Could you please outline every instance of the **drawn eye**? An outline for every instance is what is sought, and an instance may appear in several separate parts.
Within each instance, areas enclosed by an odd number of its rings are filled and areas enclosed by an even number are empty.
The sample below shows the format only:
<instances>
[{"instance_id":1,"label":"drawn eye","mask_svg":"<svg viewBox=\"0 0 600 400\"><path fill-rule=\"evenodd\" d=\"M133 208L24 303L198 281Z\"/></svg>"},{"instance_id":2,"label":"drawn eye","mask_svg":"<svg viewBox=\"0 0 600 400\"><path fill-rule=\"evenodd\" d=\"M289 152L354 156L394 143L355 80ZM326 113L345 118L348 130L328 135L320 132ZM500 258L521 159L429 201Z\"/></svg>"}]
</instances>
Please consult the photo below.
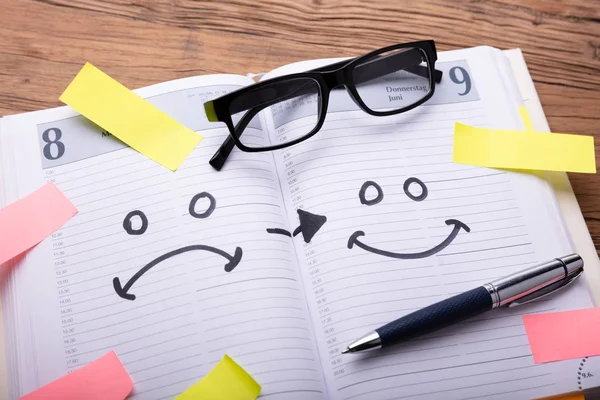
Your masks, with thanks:
<instances>
[{"instance_id":1,"label":"drawn eye","mask_svg":"<svg viewBox=\"0 0 600 400\"><path fill-rule=\"evenodd\" d=\"M428 195L428 190L425 184L419 179L414 177L410 177L404 182L403 189L406 195L411 199L418 202L422 201L426 199ZM413 194L413 192L419 193L420 194ZM420 193L418 188L416 186L420 187Z\"/></svg>"},{"instance_id":2,"label":"drawn eye","mask_svg":"<svg viewBox=\"0 0 600 400\"><path fill-rule=\"evenodd\" d=\"M384 196L382 188L374 181L366 181L361 187L359 193L359 197L361 204L367 205L369 206L374 205L379 203L383 200ZM376 193L375 197L367 199L367 190L372 187ZM371 195L372 197L372 192Z\"/></svg>"},{"instance_id":3,"label":"drawn eye","mask_svg":"<svg viewBox=\"0 0 600 400\"><path fill-rule=\"evenodd\" d=\"M214 211L216 207L216 200L211 194L206 192L201 193L197 194L191 199L188 210L191 216L195 218L204 219L209 217ZM204 198L208 199L209 204L204 212L197 212L196 208L199 200Z\"/></svg>"},{"instance_id":4,"label":"drawn eye","mask_svg":"<svg viewBox=\"0 0 600 400\"><path fill-rule=\"evenodd\" d=\"M148 220L146 216L141 210L135 210L128 213L125 217L123 221L123 227L126 232L130 235L142 235L147 230L148 226Z\"/></svg>"}]
</instances>

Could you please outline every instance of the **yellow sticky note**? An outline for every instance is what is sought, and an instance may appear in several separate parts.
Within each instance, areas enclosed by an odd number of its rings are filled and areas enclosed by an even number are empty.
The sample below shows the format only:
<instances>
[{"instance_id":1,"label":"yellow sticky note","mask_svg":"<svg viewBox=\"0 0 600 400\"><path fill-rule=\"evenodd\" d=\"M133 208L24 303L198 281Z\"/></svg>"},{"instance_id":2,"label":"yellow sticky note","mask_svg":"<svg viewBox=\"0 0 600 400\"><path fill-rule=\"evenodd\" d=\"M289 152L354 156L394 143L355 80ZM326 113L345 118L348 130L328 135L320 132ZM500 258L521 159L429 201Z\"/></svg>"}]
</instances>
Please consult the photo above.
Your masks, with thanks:
<instances>
[{"instance_id":1,"label":"yellow sticky note","mask_svg":"<svg viewBox=\"0 0 600 400\"><path fill-rule=\"evenodd\" d=\"M91 64L87 62L59 99L136 150L173 171L177 169L198 143L202 140L201 136L178 122Z\"/></svg>"},{"instance_id":2,"label":"yellow sticky note","mask_svg":"<svg viewBox=\"0 0 600 400\"><path fill-rule=\"evenodd\" d=\"M498 130L474 127L456 122L454 130L453 162L485 167L538 170L590 173L596 173L594 142L593 136L551 133L529 132L525 134L521 131Z\"/></svg>"},{"instance_id":3,"label":"yellow sticky note","mask_svg":"<svg viewBox=\"0 0 600 400\"><path fill-rule=\"evenodd\" d=\"M534 130L533 124L530 118L527 108L524 106L518 106L520 115L525 127L526 132L533 132Z\"/></svg>"},{"instance_id":4,"label":"yellow sticky note","mask_svg":"<svg viewBox=\"0 0 600 400\"><path fill-rule=\"evenodd\" d=\"M242 368L226 354L221 361L202 379L174 399L179 400L221 400L225 399L230 400L255 400L261 392L261 386Z\"/></svg>"}]
</instances>

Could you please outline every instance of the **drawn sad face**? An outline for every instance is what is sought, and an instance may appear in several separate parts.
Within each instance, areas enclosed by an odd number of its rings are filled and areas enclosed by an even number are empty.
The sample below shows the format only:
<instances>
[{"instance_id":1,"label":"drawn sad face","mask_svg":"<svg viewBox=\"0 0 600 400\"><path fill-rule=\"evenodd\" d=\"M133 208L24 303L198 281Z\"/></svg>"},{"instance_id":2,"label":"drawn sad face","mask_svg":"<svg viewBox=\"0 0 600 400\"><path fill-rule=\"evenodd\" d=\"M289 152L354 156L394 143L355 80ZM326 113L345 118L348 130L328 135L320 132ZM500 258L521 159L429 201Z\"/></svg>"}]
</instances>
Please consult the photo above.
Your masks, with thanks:
<instances>
[{"instance_id":1,"label":"drawn sad face","mask_svg":"<svg viewBox=\"0 0 600 400\"><path fill-rule=\"evenodd\" d=\"M437 245L425 251L416 253L400 253L392 252L370 246L358 239L366 235L364 232L359 230L353 233L350 237L347 245L350 250L354 245L372 253L388 257L399 259L418 259L428 257L441 251L449 245L450 245L462 229L467 232L470 232L470 228L464 223L456 219L449 219L444 222L449 226L454 226L449 236ZM359 190L359 198L362 204L369 206L375 205L379 203L383 200L384 196L383 190L376 182L370 181L366 181ZM413 201L420 202L426 199L428 195L428 191L427 187L422 181L414 177L410 177L404 182L403 189L405 194ZM376 193L375 197L368 199L366 191L370 188L375 189Z\"/></svg>"},{"instance_id":2,"label":"drawn sad face","mask_svg":"<svg viewBox=\"0 0 600 400\"><path fill-rule=\"evenodd\" d=\"M201 244L195 244L182 247L168 252L156 258L144 266L131 278L130 278L123 287L118 277L113 278L113 286L116 293L121 297L128 300L135 300L136 296L128 292L134 283L139 279L149 270L164 261L177 255L191 251L207 251L221 256L227 261L224 266L225 272L230 272L240 263L242 256L242 249L237 246L233 255L232 255L220 249ZM216 207L216 200L210 193L202 192L192 197L188 209L190 216L200 219L208 218L214 211ZM149 224L147 217L141 210L135 210L128 213L123 220L123 229L130 235L141 235L145 233ZM208 200L209 204L205 211L198 212L197 207L197 203L202 199Z\"/></svg>"}]
</instances>

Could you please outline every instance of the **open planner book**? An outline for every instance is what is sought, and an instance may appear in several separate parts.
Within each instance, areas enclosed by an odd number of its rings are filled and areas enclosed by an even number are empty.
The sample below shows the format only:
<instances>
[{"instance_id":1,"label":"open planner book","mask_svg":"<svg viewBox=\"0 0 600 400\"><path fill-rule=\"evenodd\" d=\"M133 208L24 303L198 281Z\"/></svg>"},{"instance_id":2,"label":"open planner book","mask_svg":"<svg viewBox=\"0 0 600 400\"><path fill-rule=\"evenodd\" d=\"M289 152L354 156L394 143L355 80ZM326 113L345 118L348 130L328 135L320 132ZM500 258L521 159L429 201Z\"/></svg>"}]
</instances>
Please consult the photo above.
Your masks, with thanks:
<instances>
[{"instance_id":1,"label":"open planner book","mask_svg":"<svg viewBox=\"0 0 600 400\"><path fill-rule=\"evenodd\" d=\"M205 138L177 171L173 173L120 142L67 107L0 118L0 204L4 205L51 181L77 206L79 213L45 241L5 268L2 295L9 396L13 400L89 363L114 349L135 383L131 399L171 399L200 379L227 353L261 384L264 399L528 399L576 390L583 384L577 374L581 359L535 365L520 315L590 307L594 304L583 279L557 295L518 308L497 310L390 349L355 355L341 355L346 345L374 328L417 309L530 265L575 252L551 184L543 174L520 173L455 164L451 160L454 122L509 129L523 129L518 109L523 102L507 57L497 49L482 47L440 53L436 67L445 73L431 100L401 116L373 117L361 112L344 91L333 91L325 126L312 139L276 152L245 153L235 149L220 173L209 167L208 160L227 135L226 126L207 122L202 103L254 81L245 76L219 75L188 78L139 89L138 94ZM263 112L245 133L261 143L275 142L302 126L303 120L279 109ZM299 224L298 209L327 219L307 244L301 234L292 237L271 232L281 230L293 232ZM267 74L264 78L315 68L338 60L317 60L288 65ZM376 249L397 253L425 253L443 243L448 245L435 254L415 259L390 258ZM124 285L143 267L153 265L126 290L133 300L115 291L114 278ZM378 102L393 101L405 89L381 85ZM365 234L348 242L358 230ZM288 106L304 108L303 101ZM196 246L198 251L176 251Z\"/></svg>"}]
</instances>

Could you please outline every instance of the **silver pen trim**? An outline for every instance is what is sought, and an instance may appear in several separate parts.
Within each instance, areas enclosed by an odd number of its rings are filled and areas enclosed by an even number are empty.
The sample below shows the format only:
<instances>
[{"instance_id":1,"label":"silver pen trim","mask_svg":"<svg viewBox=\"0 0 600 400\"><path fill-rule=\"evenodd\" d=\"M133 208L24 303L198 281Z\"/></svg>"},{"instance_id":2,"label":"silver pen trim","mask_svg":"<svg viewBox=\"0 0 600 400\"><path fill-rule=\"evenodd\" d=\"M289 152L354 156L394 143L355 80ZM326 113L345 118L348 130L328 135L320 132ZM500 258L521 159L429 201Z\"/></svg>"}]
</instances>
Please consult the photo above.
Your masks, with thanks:
<instances>
[{"instance_id":1,"label":"silver pen trim","mask_svg":"<svg viewBox=\"0 0 600 400\"><path fill-rule=\"evenodd\" d=\"M483 285L486 289L492 298L493 308L502 307L512 307L534 301L540 298L548 295L568 285L575 279L580 276L583 271L583 261L580 256L576 254L572 254L564 257L555 259L493 281Z\"/></svg>"},{"instance_id":2,"label":"silver pen trim","mask_svg":"<svg viewBox=\"0 0 600 400\"><path fill-rule=\"evenodd\" d=\"M492 300L492 309L499 307L500 303L500 299L498 291L495 288L492 284L488 283L487 283L482 286L487 290L488 294L489 293Z\"/></svg>"},{"instance_id":3,"label":"silver pen trim","mask_svg":"<svg viewBox=\"0 0 600 400\"><path fill-rule=\"evenodd\" d=\"M371 350L378 349L382 347L382 343L379 334L375 331L374 331L353 342L348 346L346 350L342 351L342 354L351 353L361 351Z\"/></svg>"}]
</instances>

